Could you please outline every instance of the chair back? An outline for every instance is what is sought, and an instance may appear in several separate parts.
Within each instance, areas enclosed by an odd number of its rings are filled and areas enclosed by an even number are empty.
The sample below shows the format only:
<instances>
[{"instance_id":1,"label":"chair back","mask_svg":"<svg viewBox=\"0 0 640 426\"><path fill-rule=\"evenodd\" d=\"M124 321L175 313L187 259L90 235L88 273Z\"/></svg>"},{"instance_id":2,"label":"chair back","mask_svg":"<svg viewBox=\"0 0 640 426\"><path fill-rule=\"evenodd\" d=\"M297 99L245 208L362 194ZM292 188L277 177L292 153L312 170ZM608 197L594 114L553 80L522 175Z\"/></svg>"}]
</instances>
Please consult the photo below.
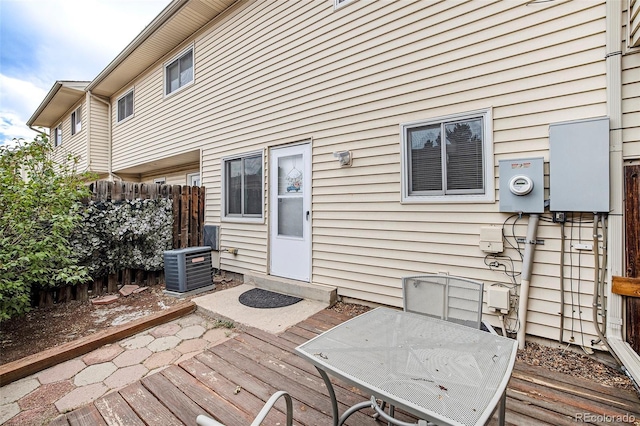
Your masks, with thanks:
<instances>
[{"instance_id":1,"label":"chair back","mask_svg":"<svg viewBox=\"0 0 640 426\"><path fill-rule=\"evenodd\" d=\"M419 276L406 277L402 279L403 291L403 305L405 311L427 315L480 329L482 322L483 282L447 275L423 275Z\"/></svg>"}]
</instances>

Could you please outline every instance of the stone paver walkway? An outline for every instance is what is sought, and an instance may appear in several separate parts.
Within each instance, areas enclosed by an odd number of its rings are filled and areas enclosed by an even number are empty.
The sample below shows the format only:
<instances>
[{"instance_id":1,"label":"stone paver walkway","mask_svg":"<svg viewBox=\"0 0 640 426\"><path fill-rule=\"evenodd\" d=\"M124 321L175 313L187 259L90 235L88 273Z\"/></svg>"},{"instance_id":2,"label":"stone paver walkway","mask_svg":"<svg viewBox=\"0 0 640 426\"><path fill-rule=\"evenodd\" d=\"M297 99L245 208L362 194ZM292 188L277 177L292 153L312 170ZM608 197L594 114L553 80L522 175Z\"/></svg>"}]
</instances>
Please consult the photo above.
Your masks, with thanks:
<instances>
[{"instance_id":1,"label":"stone paver walkway","mask_svg":"<svg viewBox=\"0 0 640 426\"><path fill-rule=\"evenodd\" d=\"M46 424L60 414L74 409L171 365L192 357L210 346L215 345L233 336L233 331L220 326L214 319L195 313L155 327L114 344L106 345L87 354L49 368L0 388L0 424L11 425L39 425Z\"/></svg>"}]
</instances>

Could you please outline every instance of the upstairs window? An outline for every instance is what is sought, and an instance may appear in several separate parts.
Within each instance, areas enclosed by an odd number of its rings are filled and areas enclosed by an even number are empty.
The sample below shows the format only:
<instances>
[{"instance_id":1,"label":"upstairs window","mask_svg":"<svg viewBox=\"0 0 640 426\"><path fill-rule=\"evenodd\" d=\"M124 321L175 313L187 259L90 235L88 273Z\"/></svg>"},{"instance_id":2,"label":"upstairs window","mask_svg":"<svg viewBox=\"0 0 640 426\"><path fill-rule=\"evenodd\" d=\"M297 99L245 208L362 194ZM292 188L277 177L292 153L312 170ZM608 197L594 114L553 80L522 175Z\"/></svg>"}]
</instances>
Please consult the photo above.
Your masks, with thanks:
<instances>
[{"instance_id":1,"label":"upstairs window","mask_svg":"<svg viewBox=\"0 0 640 426\"><path fill-rule=\"evenodd\" d=\"M167 64L165 66L165 95L168 95L193 82L194 75L193 56L193 47L192 47L181 54L176 58Z\"/></svg>"},{"instance_id":2,"label":"upstairs window","mask_svg":"<svg viewBox=\"0 0 640 426\"><path fill-rule=\"evenodd\" d=\"M491 118L489 110L450 116L420 122L401 124L403 161L403 201L408 202L494 201L491 126Z\"/></svg>"},{"instance_id":3,"label":"upstairs window","mask_svg":"<svg viewBox=\"0 0 640 426\"><path fill-rule=\"evenodd\" d=\"M60 123L54 130L54 146L56 147L61 145L62 143L62 126Z\"/></svg>"},{"instance_id":4,"label":"upstairs window","mask_svg":"<svg viewBox=\"0 0 640 426\"><path fill-rule=\"evenodd\" d=\"M71 134L74 135L82 130L82 108L80 105L71 115Z\"/></svg>"},{"instance_id":5,"label":"upstairs window","mask_svg":"<svg viewBox=\"0 0 640 426\"><path fill-rule=\"evenodd\" d=\"M223 184L224 198L224 216L228 218L256 218L261 219L263 214L263 160L262 153L253 153L245 156L227 159L223 160L224 180Z\"/></svg>"},{"instance_id":6,"label":"upstairs window","mask_svg":"<svg viewBox=\"0 0 640 426\"><path fill-rule=\"evenodd\" d=\"M117 121L120 122L133 115L133 97L134 93L132 89L131 91L126 94L117 100Z\"/></svg>"}]
</instances>

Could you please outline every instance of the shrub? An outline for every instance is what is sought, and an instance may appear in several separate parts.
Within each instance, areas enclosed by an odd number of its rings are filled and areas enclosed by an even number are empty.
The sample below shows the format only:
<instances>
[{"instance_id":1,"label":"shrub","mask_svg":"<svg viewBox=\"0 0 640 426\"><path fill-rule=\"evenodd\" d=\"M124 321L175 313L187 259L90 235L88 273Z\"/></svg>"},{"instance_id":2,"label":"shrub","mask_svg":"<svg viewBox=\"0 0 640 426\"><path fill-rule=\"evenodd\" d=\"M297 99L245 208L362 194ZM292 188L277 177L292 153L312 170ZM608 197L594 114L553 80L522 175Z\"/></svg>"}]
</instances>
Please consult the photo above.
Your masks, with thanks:
<instances>
[{"instance_id":1,"label":"shrub","mask_svg":"<svg viewBox=\"0 0 640 426\"><path fill-rule=\"evenodd\" d=\"M82 220L80 200L88 196L89 192L83 182L90 176L76 173L77 159L69 155L62 161L54 161L52 147L45 134L41 134L31 142L18 144L14 147L0 146L0 321L19 315L29 310L32 290L69 284L77 284L89 280L88 268L79 265L78 260L69 243L69 238L77 223Z\"/></svg>"}]
</instances>

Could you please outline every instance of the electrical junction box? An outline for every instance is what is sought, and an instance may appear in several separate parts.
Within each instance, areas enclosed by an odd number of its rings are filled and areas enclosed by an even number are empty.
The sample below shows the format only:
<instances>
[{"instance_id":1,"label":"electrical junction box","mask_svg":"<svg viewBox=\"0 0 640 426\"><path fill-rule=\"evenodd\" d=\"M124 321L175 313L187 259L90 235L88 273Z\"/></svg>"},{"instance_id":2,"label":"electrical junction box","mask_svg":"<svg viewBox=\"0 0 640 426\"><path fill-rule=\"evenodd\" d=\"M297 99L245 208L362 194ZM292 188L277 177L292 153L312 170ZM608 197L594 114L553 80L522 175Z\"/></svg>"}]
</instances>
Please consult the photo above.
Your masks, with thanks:
<instances>
[{"instance_id":1,"label":"electrical junction box","mask_svg":"<svg viewBox=\"0 0 640 426\"><path fill-rule=\"evenodd\" d=\"M487 306L492 310L496 312L500 312L503 314L507 314L510 309L510 288L494 284L488 287L487 288Z\"/></svg>"},{"instance_id":2,"label":"electrical junction box","mask_svg":"<svg viewBox=\"0 0 640 426\"><path fill-rule=\"evenodd\" d=\"M507 160L499 160L499 186L500 212L528 213L544 213L544 159L541 157L537 158L531 158Z\"/></svg>"},{"instance_id":3,"label":"electrical junction box","mask_svg":"<svg viewBox=\"0 0 640 426\"><path fill-rule=\"evenodd\" d=\"M550 212L609 212L609 121L608 117L551 124L549 128L549 184Z\"/></svg>"},{"instance_id":4,"label":"electrical junction box","mask_svg":"<svg viewBox=\"0 0 640 426\"><path fill-rule=\"evenodd\" d=\"M499 253L503 252L504 248L502 231L502 227L481 227L480 232L480 241L479 246L482 251L486 253Z\"/></svg>"}]
</instances>

